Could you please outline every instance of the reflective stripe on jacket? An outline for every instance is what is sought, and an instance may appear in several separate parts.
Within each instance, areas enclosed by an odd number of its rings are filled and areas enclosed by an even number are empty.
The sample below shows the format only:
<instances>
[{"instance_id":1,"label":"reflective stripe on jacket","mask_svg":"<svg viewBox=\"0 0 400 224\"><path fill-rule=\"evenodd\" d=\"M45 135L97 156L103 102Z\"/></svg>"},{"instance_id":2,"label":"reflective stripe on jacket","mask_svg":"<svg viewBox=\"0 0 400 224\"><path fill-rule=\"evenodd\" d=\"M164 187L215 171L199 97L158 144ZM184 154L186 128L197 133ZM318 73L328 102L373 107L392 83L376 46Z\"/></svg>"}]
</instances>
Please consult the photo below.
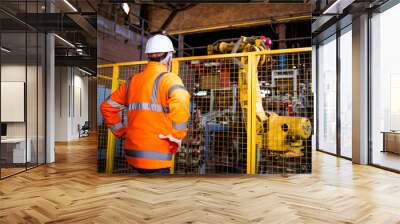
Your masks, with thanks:
<instances>
[{"instance_id":1,"label":"reflective stripe on jacket","mask_svg":"<svg viewBox=\"0 0 400 224\"><path fill-rule=\"evenodd\" d=\"M165 140L159 139L158 134L171 135L178 139L183 139L187 131L187 124L189 117L189 109L190 97L181 80L176 74L168 73L165 66L157 62L149 62L144 71L135 75L126 83L121 85L101 106L101 111L107 126L118 137L125 137L125 152L126 158L129 164L137 168L146 169L158 169L171 167L171 161L172 155L169 150L171 142ZM120 113L123 108L127 110L128 123L126 128L122 123Z\"/></svg>"}]
</instances>

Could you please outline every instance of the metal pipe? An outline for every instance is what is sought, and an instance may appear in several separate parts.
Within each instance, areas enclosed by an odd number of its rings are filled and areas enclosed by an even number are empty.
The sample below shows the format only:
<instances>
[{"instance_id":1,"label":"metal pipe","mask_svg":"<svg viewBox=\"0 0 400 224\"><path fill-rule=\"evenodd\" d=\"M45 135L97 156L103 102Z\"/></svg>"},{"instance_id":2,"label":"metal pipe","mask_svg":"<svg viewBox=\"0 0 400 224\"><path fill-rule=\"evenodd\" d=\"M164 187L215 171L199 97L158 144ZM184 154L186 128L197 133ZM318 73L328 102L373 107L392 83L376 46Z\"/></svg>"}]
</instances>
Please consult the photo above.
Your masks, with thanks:
<instances>
[{"instance_id":1,"label":"metal pipe","mask_svg":"<svg viewBox=\"0 0 400 224\"><path fill-rule=\"evenodd\" d=\"M140 60L143 60L144 48L144 27L145 23L144 25L144 20L141 20L141 43L140 56Z\"/></svg>"}]
</instances>

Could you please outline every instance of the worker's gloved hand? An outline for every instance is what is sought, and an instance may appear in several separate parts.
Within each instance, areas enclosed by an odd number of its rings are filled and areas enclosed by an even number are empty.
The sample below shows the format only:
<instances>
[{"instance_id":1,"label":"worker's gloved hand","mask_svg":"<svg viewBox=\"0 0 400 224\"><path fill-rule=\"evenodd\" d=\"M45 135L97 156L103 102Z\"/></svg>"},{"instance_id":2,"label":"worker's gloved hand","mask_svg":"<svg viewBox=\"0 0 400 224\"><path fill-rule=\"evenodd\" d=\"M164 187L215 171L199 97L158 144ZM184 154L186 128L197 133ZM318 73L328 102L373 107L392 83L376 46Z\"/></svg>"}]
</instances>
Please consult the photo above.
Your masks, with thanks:
<instances>
[{"instance_id":1,"label":"worker's gloved hand","mask_svg":"<svg viewBox=\"0 0 400 224\"><path fill-rule=\"evenodd\" d=\"M118 131L113 132L114 136L123 140L125 139L126 135L126 129L125 127L123 128L116 130Z\"/></svg>"},{"instance_id":2,"label":"worker's gloved hand","mask_svg":"<svg viewBox=\"0 0 400 224\"><path fill-rule=\"evenodd\" d=\"M170 149L169 147L171 153L174 154L176 153L178 149L181 145L181 143L182 141L176 138L175 138L171 135L167 135L159 134L159 136L157 136L161 139L169 141L170 145Z\"/></svg>"}]
</instances>

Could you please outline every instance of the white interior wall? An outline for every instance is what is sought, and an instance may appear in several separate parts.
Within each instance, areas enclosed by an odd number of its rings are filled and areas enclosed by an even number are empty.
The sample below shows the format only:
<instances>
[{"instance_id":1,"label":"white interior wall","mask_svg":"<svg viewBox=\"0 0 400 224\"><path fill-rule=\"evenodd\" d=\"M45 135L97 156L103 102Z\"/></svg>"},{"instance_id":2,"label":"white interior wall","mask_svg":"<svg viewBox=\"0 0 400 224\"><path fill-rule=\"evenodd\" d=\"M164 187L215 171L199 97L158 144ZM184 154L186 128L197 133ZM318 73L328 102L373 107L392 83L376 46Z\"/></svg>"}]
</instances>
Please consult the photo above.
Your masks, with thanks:
<instances>
[{"instance_id":1,"label":"white interior wall","mask_svg":"<svg viewBox=\"0 0 400 224\"><path fill-rule=\"evenodd\" d=\"M26 73L25 69L26 69L25 65L21 65L16 64L12 65L2 65L1 68L1 81L18 81L25 82L25 73ZM8 123L7 121L7 137L13 138L14 137L25 137L25 123L23 122L12 122ZM1 108L2 110L6 110L6 108Z\"/></svg>"},{"instance_id":2,"label":"white interior wall","mask_svg":"<svg viewBox=\"0 0 400 224\"><path fill-rule=\"evenodd\" d=\"M12 81L25 82L26 69L25 65L11 64L6 64L1 66L1 81L5 81L9 82ZM7 122L7 137L13 138L14 137L25 137L25 122ZM28 91L27 95L28 97L27 101L28 107L34 100L36 108L36 102L33 96L36 96L36 89L28 88L27 91ZM35 72L36 74L36 67L28 66L27 68L28 74ZM36 114L28 114L28 121L36 120ZM7 110L7 108L2 108L2 110ZM28 125L28 128L34 126ZM32 132L28 130L28 133L32 133ZM30 83L33 80L29 79ZM34 128L36 129L36 125Z\"/></svg>"},{"instance_id":3,"label":"white interior wall","mask_svg":"<svg viewBox=\"0 0 400 224\"><path fill-rule=\"evenodd\" d=\"M26 92L27 90L26 99L26 110L27 120L24 122L7 122L7 138L25 138L25 134L30 139L32 156L34 162L36 158L37 148L39 151L39 155L43 155L44 146L43 139L44 141L43 120L43 116L38 116L39 113L43 113L44 95L38 95L37 90L43 87L38 86L38 80L41 85L42 78L41 76L42 68L34 66L27 66L19 64L5 64L1 66L1 82L23 82L27 83ZM39 162L44 162L44 158L40 156ZM9 108L0 108L3 110L7 110Z\"/></svg>"},{"instance_id":4,"label":"white interior wall","mask_svg":"<svg viewBox=\"0 0 400 224\"><path fill-rule=\"evenodd\" d=\"M88 119L88 78L81 72L78 69L70 67L56 67L56 91L55 96L56 100L55 107L56 130L55 137L55 141L67 141L79 138L78 125L83 125Z\"/></svg>"},{"instance_id":5,"label":"white interior wall","mask_svg":"<svg viewBox=\"0 0 400 224\"><path fill-rule=\"evenodd\" d=\"M55 87L56 85L55 91L55 123L56 126L55 131L55 141L68 141L68 127L69 129L68 120L69 115L68 110L68 105L69 95L68 97L69 89L69 80L70 78L67 67L55 67Z\"/></svg>"}]
</instances>

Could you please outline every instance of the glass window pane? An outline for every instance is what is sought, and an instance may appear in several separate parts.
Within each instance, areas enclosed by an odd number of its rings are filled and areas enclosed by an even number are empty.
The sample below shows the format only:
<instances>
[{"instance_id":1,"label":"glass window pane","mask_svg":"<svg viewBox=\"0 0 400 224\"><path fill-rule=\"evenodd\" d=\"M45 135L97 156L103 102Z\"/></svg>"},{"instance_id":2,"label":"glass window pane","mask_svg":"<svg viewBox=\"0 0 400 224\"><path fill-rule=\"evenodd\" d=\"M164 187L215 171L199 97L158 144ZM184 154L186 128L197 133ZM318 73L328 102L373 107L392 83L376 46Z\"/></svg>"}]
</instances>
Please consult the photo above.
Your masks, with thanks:
<instances>
[{"instance_id":1,"label":"glass window pane","mask_svg":"<svg viewBox=\"0 0 400 224\"><path fill-rule=\"evenodd\" d=\"M399 38L400 40L400 30L393 27L398 27L398 21L400 21L400 3L392 8L379 14L373 16L372 21L372 75L371 80L372 94L371 98L372 110L371 112L372 120L371 130L372 134L372 163L394 169L400 170L400 113L399 109L400 81L400 71L398 55L400 51Z\"/></svg>"},{"instance_id":2,"label":"glass window pane","mask_svg":"<svg viewBox=\"0 0 400 224\"><path fill-rule=\"evenodd\" d=\"M0 19L7 21L0 24L0 34L1 56L0 60L1 70L1 106L2 138L0 150L0 178L8 176L35 166L39 163L44 163L45 159L45 145L44 141L45 125L45 84L44 70L45 60L45 35L39 32L32 27L27 25L3 12L0 12ZM44 12L45 0L39 1L0 1L0 7L4 9L12 14L16 14L22 18L29 20L31 15L33 19L39 18L31 13L40 13ZM6 100L2 99L6 96Z\"/></svg>"},{"instance_id":3,"label":"glass window pane","mask_svg":"<svg viewBox=\"0 0 400 224\"><path fill-rule=\"evenodd\" d=\"M347 157L352 158L352 33L350 28L350 30L342 34L340 38L340 70L341 68L340 77L340 109L341 131L341 155Z\"/></svg>"},{"instance_id":4,"label":"glass window pane","mask_svg":"<svg viewBox=\"0 0 400 224\"><path fill-rule=\"evenodd\" d=\"M318 51L318 121L318 146L320 150L326 151L332 153L336 153L336 40L335 36L319 46Z\"/></svg>"},{"instance_id":5,"label":"glass window pane","mask_svg":"<svg viewBox=\"0 0 400 224\"><path fill-rule=\"evenodd\" d=\"M26 75L27 73L26 58L26 32L18 33L1 33L1 48L7 50L1 50L1 107L1 123L3 127L1 143L1 157L2 177L8 176L22 171L26 169L26 162L29 162L31 157L30 144L26 142L26 132L25 105Z\"/></svg>"}]
</instances>

